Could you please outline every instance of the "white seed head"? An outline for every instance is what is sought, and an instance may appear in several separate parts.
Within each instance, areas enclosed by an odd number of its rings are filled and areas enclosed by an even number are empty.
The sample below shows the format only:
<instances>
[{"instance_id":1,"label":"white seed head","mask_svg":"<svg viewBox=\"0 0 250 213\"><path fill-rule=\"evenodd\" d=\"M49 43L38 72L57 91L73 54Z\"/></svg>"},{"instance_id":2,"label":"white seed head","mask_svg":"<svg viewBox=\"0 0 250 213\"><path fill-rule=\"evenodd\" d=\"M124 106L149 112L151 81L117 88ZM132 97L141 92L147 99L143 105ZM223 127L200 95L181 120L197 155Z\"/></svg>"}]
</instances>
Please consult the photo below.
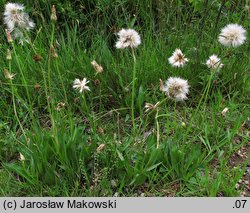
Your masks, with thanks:
<instances>
[{"instance_id":1,"label":"white seed head","mask_svg":"<svg viewBox=\"0 0 250 213\"><path fill-rule=\"evenodd\" d=\"M165 93L168 97L173 99L177 101L183 101L187 99L187 95L189 92L189 88L188 81L180 78L178 77L170 77L166 82L162 91L165 92Z\"/></svg>"},{"instance_id":2,"label":"white seed head","mask_svg":"<svg viewBox=\"0 0 250 213\"><path fill-rule=\"evenodd\" d=\"M231 46L236 47L241 45L245 42L246 38L246 31L241 25L235 24L229 24L222 29L218 39L221 44L225 46Z\"/></svg>"},{"instance_id":3,"label":"white seed head","mask_svg":"<svg viewBox=\"0 0 250 213\"><path fill-rule=\"evenodd\" d=\"M176 49L173 53L173 54L168 60L171 65L175 67L182 67L189 61L186 57L185 59L185 56L180 49Z\"/></svg>"},{"instance_id":4,"label":"white seed head","mask_svg":"<svg viewBox=\"0 0 250 213\"><path fill-rule=\"evenodd\" d=\"M21 43L25 40L24 38L23 31L28 31L33 28L35 27L35 23L31 20L28 14L24 12L24 7L22 4L14 3L7 3L5 6L4 17L3 19L8 31L12 34L13 38L19 38L22 40Z\"/></svg>"},{"instance_id":5,"label":"white seed head","mask_svg":"<svg viewBox=\"0 0 250 213\"><path fill-rule=\"evenodd\" d=\"M116 44L116 48L121 49L123 49L129 47L134 48L138 47L141 43L141 39L140 36L135 30L131 29L123 29L118 32L118 40Z\"/></svg>"},{"instance_id":6,"label":"white seed head","mask_svg":"<svg viewBox=\"0 0 250 213\"><path fill-rule=\"evenodd\" d=\"M218 69L223 67L223 64L221 63L221 59L217 57L218 56L214 54L210 56L206 63L206 64L208 67L209 68L214 69Z\"/></svg>"}]
</instances>

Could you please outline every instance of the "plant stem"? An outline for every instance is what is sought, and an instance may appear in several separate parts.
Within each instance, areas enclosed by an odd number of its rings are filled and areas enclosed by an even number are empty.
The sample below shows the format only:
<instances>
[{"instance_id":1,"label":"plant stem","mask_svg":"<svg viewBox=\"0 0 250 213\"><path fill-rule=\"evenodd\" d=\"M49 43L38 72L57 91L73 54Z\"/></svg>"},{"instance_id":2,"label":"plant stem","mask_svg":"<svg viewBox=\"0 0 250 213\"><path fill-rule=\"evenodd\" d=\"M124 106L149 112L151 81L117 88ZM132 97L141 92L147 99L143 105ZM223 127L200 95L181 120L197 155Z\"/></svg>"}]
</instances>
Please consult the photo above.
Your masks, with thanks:
<instances>
[{"instance_id":1,"label":"plant stem","mask_svg":"<svg viewBox=\"0 0 250 213\"><path fill-rule=\"evenodd\" d=\"M135 90L136 74L136 59L134 49L132 48L133 63L133 73L132 88L131 106L131 113L133 128L133 134L135 134L136 130L135 118L134 107L135 109L134 105L135 99L134 101L135 97Z\"/></svg>"},{"instance_id":2,"label":"plant stem","mask_svg":"<svg viewBox=\"0 0 250 213\"><path fill-rule=\"evenodd\" d=\"M26 142L27 142L27 144L29 143L29 139L27 137L23 127L22 123L21 123L17 113L15 101L14 90L14 88L12 80L10 78L11 87L12 99L14 114L16 118L22 132ZM9 62L9 72L12 73L11 66L11 62Z\"/></svg>"},{"instance_id":3,"label":"plant stem","mask_svg":"<svg viewBox=\"0 0 250 213\"><path fill-rule=\"evenodd\" d=\"M223 8L225 6L226 0L222 0L221 7L220 5L219 11L217 15L215 25L214 34L212 39L214 40L216 35L217 35L218 29L218 27L219 23Z\"/></svg>"},{"instance_id":4,"label":"plant stem","mask_svg":"<svg viewBox=\"0 0 250 213\"><path fill-rule=\"evenodd\" d=\"M88 116L90 113L89 109L87 105L85 95L83 91L82 95L83 101L83 105L84 113L85 111Z\"/></svg>"},{"instance_id":5,"label":"plant stem","mask_svg":"<svg viewBox=\"0 0 250 213\"><path fill-rule=\"evenodd\" d=\"M21 74L23 83L24 83L24 87L25 87L28 99L30 106L32 106L30 95L27 85L27 82L24 75L23 70L19 61L16 51L15 46L13 41L12 46L12 48L14 53L17 64Z\"/></svg>"},{"instance_id":6,"label":"plant stem","mask_svg":"<svg viewBox=\"0 0 250 213\"><path fill-rule=\"evenodd\" d=\"M158 119L158 111L159 111L157 108L156 117L155 115L156 124L157 138L157 150L159 148L160 142L160 129Z\"/></svg>"}]
</instances>

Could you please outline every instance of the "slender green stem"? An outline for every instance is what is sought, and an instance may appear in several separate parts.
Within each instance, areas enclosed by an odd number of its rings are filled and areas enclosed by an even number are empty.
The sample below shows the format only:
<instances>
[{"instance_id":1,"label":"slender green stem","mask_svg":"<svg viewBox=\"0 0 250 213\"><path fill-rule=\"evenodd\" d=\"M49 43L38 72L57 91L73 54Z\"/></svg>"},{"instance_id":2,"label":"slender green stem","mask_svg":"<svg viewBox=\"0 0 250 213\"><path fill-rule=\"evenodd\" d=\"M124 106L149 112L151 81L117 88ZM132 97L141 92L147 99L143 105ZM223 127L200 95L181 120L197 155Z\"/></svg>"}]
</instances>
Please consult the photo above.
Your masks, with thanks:
<instances>
[{"instance_id":1,"label":"slender green stem","mask_svg":"<svg viewBox=\"0 0 250 213\"><path fill-rule=\"evenodd\" d=\"M86 98L84 92L82 94L83 103L83 107L84 111L88 116L90 113L90 111L88 107L86 102Z\"/></svg>"},{"instance_id":2,"label":"slender green stem","mask_svg":"<svg viewBox=\"0 0 250 213\"><path fill-rule=\"evenodd\" d=\"M29 143L29 141L24 130L22 123L21 123L19 118L18 115L15 102L14 87L12 80L13 79L10 79L11 89L12 96L12 100L13 106L14 114L19 125L24 137L26 142ZM12 70L11 63L9 60L9 72L12 73Z\"/></svg>"},{"instance_id":3,"label":"slender green stem","mask_svg":"<svg viewBox=\"0 0 250 213\"><path fill-rule=\"evenodd\" d=\"M50 52L49 56L48 65L48 88L51 93L51 63L50 65L51 59L51 52ZM54 22L53 24L52 22L52 29L50 41L50 48L52 48L54 40L55 26ZM49 50L51 51L51 49Z\"/></svg>"},{"instance_id":4,"label":"slender green stem","mask_svg":"<svg viewBox=\"0 0 250 213\"><path fill-rule=\"evenodd\" d=\"M24 84L28 99L30 105L32 106L31 100L29 92L27 85L27 82L24 75L23 70L19 61L16 51L15 46L13 41L12 46L12 47L15 57L16 61L22 77L22 80Z\"/></svg>"},{"instance_id":5,"label":"slender green stem","mask_svg":"<svg viewBox=\"0 0 250 213\"><path fill-rule=\"evenodd\" d=\"M132 86L132 90L131 105L131 113L133 128L133 133L134 135L136 131L135 116L134 108L136 107L134 107L135 101L135 91L136 75L136 59L134 49L132 48L133 63L133 73Z\"/></svg>"},{"instance_id":6,"label":"slender green stem","mask_svg":"<svg viewBox=\"0 0 250 213\"><path fill-rule=\"evenodd\" d=\"M165 101L169 98L165 98L157 104L157 107L160 107L164 102L165 104ZM148 116L149 116L156 110L154 109L150 111L147 115ZM156 107L156 109L157 109L157 108Z\"/></svg>"},{"instance_id":7,"label":"slender green stem","mask_svg":"<svg viewBox=\"0 0 250 213\"><path fill-rule=\"evenodd\" d=\"M22 123L21 123L19 118L18 115L16 108L15 99L14 93L14 89L13 84L11 79L11 84L12 100L14 113L17 121L19 125L24 137L26 142L29 143L29 139L27 137L23 127Z\"/></svg>"},{"instance_id":8,"label":"slender green stem","mask_svg":"<svg viewBox=\"0 0 250 213\"><path fill-rule=\"evenodd\" d=\"M14 54L17 64L19 70L21 74L23 86L25 87L26 92L28 100L28 105L26 105L30 107L27 107L33 123L35 123L35 119L33 113L33 104L31 100L30 91L29 93L28 85L26 79L24 75L24 73L17 55L15 45L14 42L11 43ZM8 63L11 64L11 62ZM10 70L9 70L10 72L12 71Z\"/></svg>"},{"instance_id":9,"label":"slender green stem","mask_svg":"<svg viewBox=\"0 0 250 213\"><path fill-rule=\"evenodd\" d=\"M53 98L51 86L51 53L50 51L48 62L48 90L50 94L52 97L50 101L52 102L52 103L48 103L49 105L52 104L52 108L53 107L53 100L54 102ZM50 109L51 120L52 128L55 138L56 143L59 144L59 140L57 134L57 130L54 117L54 113L53 109ZM54 36L55 32L55 24L53 21L52 25L52 29L50 43L50 48L52 47L54 40L55 34ZM50 50L51 52L51 49Z\"/></svg>"},{"instance_id":10,"label":"slender green stem","mask_svg":"<svg viewBox=\"0 0 250 213\"><path fill-rule=\"evenodd\" d=\"M51 68L50 64L51 54L50 52L48 59L48 74L46 79L46 73L44 69L40 63L39 64L40 67L42 72L44 83L46 99L48 110L51 122L53 134L55 139L56 143L59 144L59 140L58 139L54 116L53 109L52 110L53 104L50 102L53 102L53 97L51 97L52 93L51 95ZM53 22L52 27L52 29L50 43L50 48L53 43L54 39L54 29L55 27ZM37 53L30 39L29 38L29 42L35 54L37 54ZM28 36L27 36L28 38L30 37Z\"/></svg>"},{"instance_id":11,"label":"slender green stem","mask_svg":"<svg viewBox=\"0 0 250 213\"><path fill-rule=\"evenodd\" d=\"M99 111L103 110L102 109L102 98L101 97L102 93L101 86L101 82L99 85Z\"/></svg>"},{"instance_id":12,"label":"slender green stem","mask_svg":"<svg viewBox=\"0 0 250 213\"><path fill-rule=\"evenodd\" d=\"M199 101L198 105L196 109L192 114L191 118L190 123L186 131L186 132L184 139L185 140L186 140L186 136L187 138L189 132L190 132L192 125L193 122L196 117L197 114L200 108L202 103L204 103L205 104L207 100L208 94L210 90L212 82L212 80L215 74L219 68L217 69L216 69L212 71L207 84L206 85L204 90L202 94L202 96Z\"/></svg>"},{"instance_id":13,"label":"slender green stem","mask_svg":"<svg viewBox=\"0 0 250 213\"><path fill-rule=\"evenodd\" d=\"M64 85L62 76L60 70L57 59L55 63L56 64L56 68L59 78L60 79L63 90L65 101L68 106L68 100L66 90Z\"/></svg>"},{"instance_id":14,"label":"slender green stem","mask_svg":"<svg viewBox=\"0 0 250 213\"><path fill-rule=\"evenodd\" d=\"M94 114L92 114L91 110L90 112L90 108L87 104L86 99L84 92L82 94L83 103L82 101L83 107L84 112L89 119L90 124L92 129L96 129L96 125L95 125L96 123L94 121Z\"/></svg>"},{"instance_id":15,"label":"slender green stem","mask_svg":"<svg viewBox=\"0 0 250 213\"><path fill-rule=\"evenodd\" d=\"M207 83L200 99L197 107L194 114L192 116L190 124L192 122L194 117L195 117L198 112L198 110L199 110L202 103L206 103L208 97L208 93L209 93L211 87L212 81L216 73L219 71L220 67L219 67L216 69L212 70L210 75L209 78L208 83ZM224 54L224 56L216 63L220 63L222 59L226 58L227 57L231 54L232 54L234 53L230 51Z\"/></svg>"},{"instance_id":16,"label":"slender green stem","mask_svg":"<svg viewBox=\"0 0 250 213\"><path fill-rule=\"evenodd\" d=\"M158 119L158 111L159 111L157 108L156 117L155 115L156 124L157 138L157 150L159 148L160 144L160 129Z\"/></svg>"},{"instance_id":17,"label":"slender green stem","mask_svg":"<svg viewBox=\"0 0 250 213\"><path fill-rule=\"evenodd\" d=\"M52 31L51 36L50 45L53 45L54 40L55 36L55 24L56 23L52 22Z\"/></svg>"}]
</instances>

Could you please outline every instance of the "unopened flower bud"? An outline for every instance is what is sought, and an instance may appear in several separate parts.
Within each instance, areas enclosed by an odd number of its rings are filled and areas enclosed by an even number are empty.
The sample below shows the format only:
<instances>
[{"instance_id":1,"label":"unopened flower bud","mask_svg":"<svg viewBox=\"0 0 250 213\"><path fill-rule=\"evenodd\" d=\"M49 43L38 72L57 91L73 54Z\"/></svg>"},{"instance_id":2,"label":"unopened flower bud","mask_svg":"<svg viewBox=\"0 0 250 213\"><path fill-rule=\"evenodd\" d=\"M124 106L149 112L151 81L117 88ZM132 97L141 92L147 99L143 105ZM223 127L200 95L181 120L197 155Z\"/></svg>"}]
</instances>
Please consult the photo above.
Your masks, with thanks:
<instances>
[{"instance_id":1,"label":"unopened flower bud","mask_svg":"<svg viewBox=\"0 0 250 213\"><path fill-rule=\"evenodd\" d=\"M98 73L104 72L103 71L103 67L100 65L99 65L94 59L91 63L93 67L96 71Z\"/></svg>"},{"instance_id":2,"label":"unopened flower bud","mask_svg":"<svg viewBox=\"0 0 250 213\"><path fill-rule=\"evenodd\" d=\"M159 79L160 83L160 91L163 91L164 87L164 84L162 80L163 79Z\"/></svg>"},{"instance_id":3,"label":"unopened flower bud","mask_svg":"<svg viewBox=\"0 0 250 213\"><path fill-rule=\"evenodd\" d=\"M100 80L98 79L97 78L94 82L95 86L99 86L100 84Z\"/></svg>"},{"instance_id":4,"label":"unopened flower bud","mask_svg":"<svg viewBox=\"0 0 250 213\"><path fill-rule=\"evenodd\" d=\"M42 60L42 56L38 54L37 54L33 56L33 60L36 62L38 62Z\"/></svg>"},{"instance_id":5,"label":"unopened flower bud","mask_svg":"<svg viewBox=\"0 0 250 213\"><path fill-rule=\"evenodd\" d=\"M21 154L23 153L19 153L19 160L21 161L25 161L25 157Z\"/></svg>"},{"instance_id":6,"label":"unopened flower bud","mask_svg":"<svg viewBox=\"0 0 250 213\"><path fill-rule=\"evenodd\" d=\"M63 102L59 102L57 105L57 106L56 110L59 111L63 109L64 107L65 109L65 103Z\"/></svg>"},{"instance_id":7,"label":"unopened flower bud","mask_svg":"<svg viewBox=\"0 0 250 213\"><path fill-rule=\"evenodd\" d=\"M229 108L226 107L226 109L225 107L221 113L223 117L225 117L227 112L229 111Z\"/></svg>"},{"instance_id":8,"label":"unopened flower bud","mask_svg":"<svg viewBox=\"0 0 250 213\"><path fill-rule=\"evenodd\" d=\"M104 134L104 131L102 127L98 127L97 131L98 131L99 134Z\"/></svg>"},{"instance_id":9,"label":"unopened flower bud","mask_svg":"<svg viewBox=\"0 0 250 213\"><path fill-rule=\"evenodd\" d=\"M6 57L7 58L5 59L10 61L12 58L10 49L7 49Z\"/></svg>"},{"instance_id":10,"label":"unopened flower bud","mask_svg":"<svg viewBox=\"0 0 250 213\"><path fill-rule=\"evenodd\" d=\"M9 30L5 29L7 39L8 43L12 43L13 41L11 34Z\"/></svg>"},{"instance_id":11,"label":"unopened flower bud","mask_svg":"<svg viewBox=\"0 0 250 213\"><path fill-rule=\"evenodd\" d=\"M55 5L52 5L51 14L51 21L56 22L57 20L56 8Z\"/></svg>"},{"instance_id":12,"label":"unopened flower bud","mask_svg":"<svg viewBox=\"0 0 250 213\"><path fill-rule=\"evenodd\" d=\"M58 58L58 54L57 54L55 49L53 45L51 47L51 54L54 59L57 59Z\"/></svg>"},{"instance_id":13,"label":"unopened flower bud","mask_svg":"<svg viewBox=\"0 0 250 213\"><path fill-rule=\"evenodd\" d=\"M183 122L181 124L183 128L186 128L186 124L187 123Z\"/></svg>"},{"instance_id":14,"label":"unopened flower bud","mask_svg":"<svg viewBox=\"0 0 250 213\"><path fill-rule=\"evenodd\" d=\"M100 153L103 149L105 146L105 144L100 144L97 149L97 152Z\"/></svg>"},{"instance_id":15,"label":"unopened flower bud","mask_svg":"<svg viewBox=\"0 0 250 213\"><path fill-rule=\"evenodd\" d=\"M41 85L37 83L34 85L34 89L37 91L39 91L41 89Z\"/></svg>"}]
</instances>

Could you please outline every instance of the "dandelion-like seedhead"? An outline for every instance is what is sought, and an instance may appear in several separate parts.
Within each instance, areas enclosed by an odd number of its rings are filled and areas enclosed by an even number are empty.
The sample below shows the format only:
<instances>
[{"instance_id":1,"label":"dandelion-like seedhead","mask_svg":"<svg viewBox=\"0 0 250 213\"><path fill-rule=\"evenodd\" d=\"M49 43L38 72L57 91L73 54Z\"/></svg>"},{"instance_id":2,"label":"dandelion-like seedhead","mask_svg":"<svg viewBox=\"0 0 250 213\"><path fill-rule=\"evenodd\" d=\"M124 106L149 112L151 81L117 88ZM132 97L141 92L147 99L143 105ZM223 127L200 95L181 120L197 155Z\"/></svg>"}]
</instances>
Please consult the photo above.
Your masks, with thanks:
<instances>
[{"instance_id":1,"label":"dandelion-like seedhead","mask_svg":"<svg viewBox=\"0 0 250 213\"><path fill-rule=\"evenodd\" d=\"M75 79L73 84L73 88L79 90L80 94L81 93L86 90L90 91L90 88L87 86L85 85L90 82L85 78L83 80L77 79Z\"/></svg>"},{"instance_id":2,"label":"dandelion-like seedhead","mask_svg":"<svg viewBox=\"0 0 250 213\"><path fill-rule=\"evenodd\" d=\"M7 30L11 33L14 39L18 38L20 39L20 43L23 43L23 41L28 41L24 37L23 31L28 31L33 28L35 27L35 23L30 19L28 14L24 12L25 7L21 4L15 3L7 3L5 6L4 17L3 19L6 26L7 26Z\"/></svg>"},{"instance_id":3,"label":"dandelion-like seedhead","mask_svg":"<svg viewBox=\"0 0 250 213\"><path fill-rule=\"evenodd\" d=\"M187 95L189 92L189 88L188 81L180 78L178 77L170 77L166 82L162 90L168 97L173 99L177 101L183 101L187 99Z\"/></svg>"},{"instance_id":4,"label":"dandelion-like seedhead","mask_svg":"<svg viewBox=\"0 0 250 213\"><path fill-rule=\"evenodd\" d=\"M241 25L235 24L229 24L222 29L218 39L221 44L225 46L231 46L236 47L241 45L245 42L246 38L246 31Z\"/></svg>"},{"instance_id":5,"label":"dandelion-like seedhead","mask_svg":"<svg viewBox=\"0 0 250 213\"><path fill-rule=\"evenodd\" d=\"M207 64L208 68L215 69L219 69L223 67L225 65L221 63L221 59L217 57L218 56L214 54L210 56L206 63L206 66Z\"/></svg>"},{"instance_id":6,"label":"dandelion-like seedhead","mask_svg":"<svg viewBox=\"0 0 250 213\"><path fill-rule=\"evenodd\" d=\"M141 43L141 39L140 36L135 30L131 29L123 29L118 32L118 40L116 44L116 48L121 49L123 49L129 47L134 48L138 47Z\"/></svg>"},{"instance_id":7,"label":"dandelion-like seedhead","mask_svg":"<svg viewBox=\"0 0 250 213\"><path fill-rule=\"evenodd\" d=\"M176 49L173 53L173 54L168 60L171 65L175 67L182 67L189 61L186 57L185 59L185 56L180 49Z\"/></svg>"}]
</instances>

